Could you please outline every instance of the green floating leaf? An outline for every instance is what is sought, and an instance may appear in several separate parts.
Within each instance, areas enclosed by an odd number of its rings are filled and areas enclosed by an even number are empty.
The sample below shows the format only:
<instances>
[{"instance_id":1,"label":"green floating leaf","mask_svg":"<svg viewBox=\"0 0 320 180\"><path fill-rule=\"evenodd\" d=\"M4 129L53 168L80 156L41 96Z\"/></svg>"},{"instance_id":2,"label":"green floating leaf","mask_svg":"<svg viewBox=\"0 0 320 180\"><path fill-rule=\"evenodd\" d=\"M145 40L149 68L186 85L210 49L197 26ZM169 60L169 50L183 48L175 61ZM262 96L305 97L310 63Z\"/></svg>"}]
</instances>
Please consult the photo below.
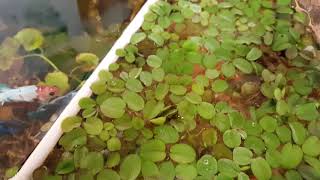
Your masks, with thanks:
<instances>
[{"instance_id":1,"label":"green floating leaf","mask_svg":"<svg viewBox=\"0 0 320 180\"><path fill-rule=\"evenodd\" d=\"M69 83L69 79L68 77L65 73L58 71L57 72L49 73L46 75L45 79L45 83L46 85L55 86L59 88L59 94L61 95L68 91L70 87Z\"/></svg>"},{"instance_id":2,"label":"green floating leaf","mask_svg":"<svg viewBox=\"0 0 320 180\"><path fill-rule=\"evenodd\" d=\"M87 141L87 135L85 131L81 128L77 128L65 134L61 137L59 141L59 145L63 146L67 151L72 151L75 147L85 145Z\"/></svg>"},{"instance_id":3,"label":"green floating leaf","mask_svg":"<svg viewBox=\"0 0 320 180\"><path fill-rule=\"evenodd\" d=\"M115 167L116 166L120 163L120 156L119 152L110 152L107 157L106 166L106 167L111 168Z\"/></svg>"},{"instance_id":4,"label":"green floating leaf","mask_svg":"<svg viewBox=\"0 0 320 180\"><path fill-rule=\"evenodd\" d=\"M132 36L130 41L131 43L136 45L137 44L145 39L147 36L144 32L140 32L136 33Z\"/></svg>"},{"instance_id":5,"label":"green floating leaf","mask_svg":"<svg viewBox=\"0 0 320 180\"><path fill-rule=\"evenodd\" d=\"M127 81L125 85L128 90L135 92L141 92L143 89L143 87L140 81L134 78L130 78L128 79L127 80Z\"/></svg>"},{"instance_id":6,"label":"green floating leaf","mask_svg":"<svg viewBox=\"0 0 320 180\"><path fill-rule=\"evenodd\" d=\"M42 34L39 30L31 28L26 28L21 30L13 37L18 40L20 44L22 44L25 50L28 51L32 51L41 47L44 41L44 38Z\"/></svg>"},{"instance_id":7,"label":"green floating leaf","mask_svg":"<svg viewBox=\"0 0 320 180\"><path fill-rule=\"evenodd\" d=\"M251 165L251 169L255 177L259 180L267 180L271 178L272 174L271 168L270 167L266 160L260 157L253 159Z\"/></svg>"},{"instance_id":8,"label":"green floating leaf","mask_svg":"<svg viewBox=\"0 0 320 180\"><path fill-rule=\"evenodd\" d=\"M236 177L241 170L239 166L236 163L231 160L222 158L218 160L218 169L220 173L230 178L232 178Z\"/></svg>"},{"instance_id":9,"label":"green floating leaf","mask_svg":"<svg viewBox=\"0 0 320 180\"><path fill-rule=\"evenodd\" d=\"M235 68L233 64L229 63L224 63L221 67L221 71L224 76L227 77L231 77L235 75Z\"/></svg>"},{"instance_id":10,"label":"green floating leaf","mask_svg":"<svg viewBox=\"0 0 320 180\"><path fill-rule=\"evenodd\" d=\"M176 95L184 95L187 91L187 90L184 86L180 85L171 85L170 88L170 92Z\"/></svg>"},{"instance_id":11,"label":"green floating leaf","mask_svg":"<svg viewBox=\"0 0 320 180\"><path fill-rule=\"evenodd\" d=\"M151 118L150 122L156 125L163 125L165 123L166 119L166 117L160 117L152 119Z\"/></svg>"},{"instance_id":12,"label":"green floating leaf","mask_svg":"<svg viewBox=\"0 0 320 180\"><path fill-rule=\"evenodd\" d=\"M103 169L104 163L104 159L102 153L94 152L89 152L84 158L80 160L80 168L82 169L86 169L93 175L97 174L99 172Z\"/></svg>"},{"instance_id":13,"label":"green floating leaf","mask_svg":"<svg viewBox=\"0 0 320 180\"><path fill-rule=\"evenodd\" d=\"M107 169L100 171L98 175L97 176L97 180L105 180L109 179L112 180L110 179L115 180L120 180L120 177L116 171L110 169Z\"/></svg>"},{"instance_id":14,"label":"green floating leaf","mask_svg":"<svg viewBox=\"0 0 320 180\"><path fill-rule=\"evenodd\" d=\"M101 104L100 108L103 114L108 117L113 118L119 118L123 116L125 112L126 103L120 98L118 97L111 97L107 99Z\"/></svg>"},{"instance_id":15,"label":"green floating leaf","mask_svg":"<svg viewBox=\"0 0 320 180\"><path fill-rule=\"evenodd\" d=\"M239 179L237 180L250 180L249 176L246 174L242 172L239 173L237 178Z\"/></svg>"},{"instance_id":16,"label":"green floating leaf","mask_svg":"<svg viewBox=\"0 0 320 180\"><path fill-rule=\"evenodd\" d=\"M140 154L141 157L146 160L154 162L158 162L164 160L166 156L165 148L165 144L160 140L155 139L153 140L147 141L147 142L141 145Z\"/></svg>"},{"instance_id":17,"label":"green floating leaf","mask_svg":"<svg viewBox=\"0 0 320 180\"><path fill-rule=\"evenodd\" d=\"M80 127L82 120L82 118L78 116L71 116L73 117L69 117L64 120L63 121L61 125L61 128L63 132L69 132L75 128Z\"/></svg>"},{"instance_id":18,"label":"green floating leaf","mask_svg":"<svg viewBox=\"0 0 320 180\"><path fill-rule=\"evenodd\" d=\"M163 126L159 126L155 127L154 131L155 135L155 138L162 140L165 143L176 143L179 139L179 135L176 129L169 125L161 125Z\"/></svg>"},{"instance_id":19,"label":"green floating leaf","mask_svg":"<svg viewBox=\"0 0 320 180\"><path fill-rule=\"evenodd\" d=\"M159 83L156 88L155 91L155 98L158 100L163 100L168 93L169 91L169 85L167 84Z\"/></svg>"},{"instance_id":20,"label":"green floating leaf","mask_svg":"<svg viewBox=\"0 0 320 180\"><path fill-rule=\"evenodd\" d=\"M217 160L211 155L206 155L208 154L204 155L197 161L197 168L198 174L203 176L210 177L214 176L218 171L218 169Z\"/></svg>"},{"instance_id":21,"label":"green floating leaf","mask_svg":"<svg viewBox=\"0 0 320 180\"><path fill-rule=\"evenodd\" d=\"M236 147L233 151L233 160L240 165L245 165L250 164L251 160L253 156L253 153L248 149L244 147Z\"/></svg>"},{"instance_id":22,"label":"green floating leaf","mask_svg":"<svg viewBox=\"0 0 320 180\"><path fill-rule=\"evenodd\" d=\"M81 65L81 70L85 72L88 72L92 70L97 66L99 62L99 58L94 54L90 53L81 53L76 56L76 62Z\"/></svg>"},{"instance_id":23,"label":"green floating leaf","mask_svg":"<svg viewBox=\"0 0 320 180\"><path fill-rule=\"evenodd\" d=\"M153 80L158 81L156 82L160 82L164 80L165 73L163 69L161 68L154 68L156 69L152 69L152 76Z\"/></svg>"},{"instance_id":24,"label":"green floating leaf","mask_svg":"<svg viewBox=\"0 0 320 180\"><path fill-rule=\"evenodd\" d=\"M281 157L280 161L281 167L288 169L296 168L300 163L302 160L303 156L303 152L299 146L291 144L292 143L288 143L284 145L281 151Z\"/></svg>"},{"instance_id":25,"label":"green floating leaf","mask_svg":"<svg viewBox=\"0 0 320 180\"><path fill-rule=\"evenodd\" d=\"M215 80L212 84L212 90L217 93L219 93L225 91L227 89L228 89L229 86L228 83L224 80L217 79L219 80Z\"/></svg>"},{"instance_id":26,"label":"green floating leaf","mask_svg":"<svg viewBox=\"0 0 320 180\"><path fill-rule=\"evenodd\" d=\"M261 118L259 122L259 123L264 130L268 132L272 132L276 130L277 126L277 120L274 118L270 116L265 116Z\"/></svg>"},{"instance_id":27,"label":"green floating leaf","mask_svg":"<svg viewBox=\"0 0 320 180\"><path fill-rule=\"evenodd\" d=\"M92 92L95 94L100 95L106 92L107 86L105 82L103 81L97 81L93 83L90 88L91 88Z\"/></svg>"},{"instance_id":28,"label":"green floating leaf","mask_svg":"<svg viewBox=\"0 0 320 180\"><path fill-rule=\"evenodd\" d=\"M79 102L80 109L81 108L83 109L92 108L96 106L96 101L88 97L84 97L86 98L82 98Z\"/></svg>"},{"instance_id":29,"label":"green floating leaf","mask_svg":"<svg viewBox=\"0 0 320 180\"><path fill-rule=\"evenodd\" d=\"M119 172L121 179L130 180L134 180L139 176L141 169L141 160L139 156L135 154L130 154L125 157L120 166L120 170Z\"/></svg>"},{"instance_id":30,"label":"green floating leaf","mask_svg":"<svg viewBox=\"0 0 320 180\"><path fill-rule=\"evenodd\" d=\"M224 144L230 148L234 148L235 147L240 146L241 142L241 136L237 130L231 129L233 130L228 130L224 132L223 136L223 140Z\"/></svg>"},{"instance_id":31,"label":"green floating leaf","mask_svg":"<svg viewBox=\"0 0 320 180\"><path fill-rule=\"evenodd\" d=\"M138 94L134 92L128 91L126 91L123 95L123 99L131 110L136 111L141 111L144 107L144 99Z\"/></svg>"},{"instance_id":32,"label":"green floating leaf","mask_svg":"<svg viewBox=\"0 0 320 180\"><path fill-rule=\"evenodd\" d=\"M121 140L120 142L119 138L115 137L110 138L107 142L107 147L109 151L119 151L121 148Z\"/></svg>"},{"instance_id":33,"label":"green floating leaf","mask_svg":"<svg viewBox=\"0 0 320 180\"><path fill-rule=\"evenodd\" d=\"M316 156L320 155L320 141L318 137L314 136L310 136L310 138L309 136L303 144L302 147L303 152L307 155L312 156Z\"/></svg>"},{"instance_id":34,"label":"green floating leaf","mask_svg":"<svg viewBox=\"0 0 320 180\"><path fill-rule=\"evenodd\" d=\"M163 46L165 41L165 39L158 33L150 33L152 34L148 35L148 38L153 41L156 45L161 46Z\"/></svg>"},{"instance_id":35,"label":"green floating leaf","mask_svg":"<svg viewBox=\"0 0 320 180\"><path fill-rule=\"evenodd\" d=\"M261 50L255 47L253 47L248 53L246 57L248 60L253 61L254 61L260 58L262 55L263 54Z\"/></svg>"},{"instance_id":36,"label":"green floating leaf","mask_svg":"<svg viewBox=\"0 0 320 180\"><path fill-rule=\"evenodd\" d=\"M162 162L159 166L160 174L160 179L170 180L174 180L176 174L174 165L173 164L171 161L164 161L166 162Z\"/></svg>"},{"instance_id":37,"label":"green floating leaf","mask_svg":"<svg viewBox=\"0 0 320 180\"><path fill-rule=\"evenodd\" d=\"M146 86L151 86L153 78L151 73L146 71L144 71L140 73L140 79L142 83Z\"/></svg>"},{"instance_id":38,"label":"green floating leaf","mask_svg":"<svg viewBox=\"0 0 320 180\"><path fill-rule=\"evenodd\" d=\"M151 177L155 177L159 176L160 173L158 168L156 164L154 162L150 161L144 161L143 160L141 169L142 175L145 178Z\"/></svg>"},{"instance_id":39,"label":"green floating leaf","mask_svg":"<svg viewBox=\"0 0 320 180\"><path fill-rule=\"evenodd\" d=\"M303 125L304 124L302 124L298 122L289 122L289 125L292 132L292 137L295 143L301 145L305 141L307 134L307 132Z\"/></svg>"},{"instance_id":40,"label":"green floating leaf","mask_svg":"<svg viewBox=\"0 0 320 180\"><path fill-rule=\"evenodd\" d=\"M186 144L174 144L170 149L170 158L176 162L179 163L189 163L194 161L196 157L196 154L194 149L190 146Z\"/></svg>"},{"instance_id":41,"label":"green floating leaf","mask_svg":"<svg viewBox=\"0 0 320 180\"><path fill-rule=\"evenodd\" d=\"M102 120L96 117L90 117L92 118L88 118L83 124L84 129L86 130L87 134L94 135L99 135L102 131L103 127L103 123Z\"/></svg>"},{"instance_id":42,"label":"green floating leaf","mask_svg":"<svg viewBox=\"0 0 320 180\"><path fill-rule=\"evenodd\" d=\"M193 180L197 175L197 170L193 165L189 164L178 164L175 169L176 175L177 178L180 179L189 180Z\"/></svg>"},{"instance_id":43,"label":"green floating leaf","mask_svg":"<svg viewBox=\"0 0 320 180\"><path fill-rule=\"evenodd\" d=\"M154 118L163 110L164 106L164 102L162 101L160 101L158 102L154 100L150 100L149 102L148 100L144 107L143 112L143 114L145 119L149 119L149 120Z\"/></svg>"},{"instance_id":44,"label":"green floating leaf","mask_svg":"<svg viewBox=\"0 0 320 180\"><path fill-rule=\"evenodd\" d=\"M148 55L147 62L147 63L150 67L155 68L159 68L162 64L162 59L159 57L155 55L150 55L149 57Z\"/></svg>"},{"instance_id":45,"label":"green floating leaf","mask_svg":"<svg viewBox=\"0 0 320 180\"><path fill-rule=\"evenodd\" d=\"M233 61L234 66L240 70L242 72L246 74L249 74L253 72L253 68L251 64L251 63L246 60L241 58L238 58Z\"/></svg>"},{"instance_id":46,"label":"green floating leaf","mask_svg":"<svg viewBox=\"0 0 320 180\"><path fill-rule=\"evenodd\" d=\"M286 142L290 142L291 140L291 131L287 126L283 125L284 126L278 126L276 130L276 132L281 142L286 143Z\"/></svg>"},{"instance_id":47,"label":"green floating leaf","mask_svg":"<svg viewBox=\"0 0 320 180\"><path fill-rule=\"evenodd\" d=\"M55 170L56 173L61 175L62 174L67 174L73 172L75 169L74 163L73 159L65 159L67 160L63 160L59 162Z\"/></svg>"},{"instance_id":48,"label":"green floating leaf","mask_svg":"<svg viewBox=\"0 0 320 180\"><path fill-rule=\"evenodd\" d=\"M205 119L212 119L215 113L215 110L213 105L209 103L205 102L201 102L197 107L197 110L200 116Z\"/></svg>"},{"instance_id":49,"label":"green floating leaf","mask_svg":"<svg viewBox=\"0 0 320 180\"><path fill-rule=\"evenodd\" d=\"M313 120L317 120L319 117L319 113L318 111L315 103L309 103L305 104L297 105L295 110L296 112L297 117L302 120L313 121Z\"/></svg>"}]
</instances>

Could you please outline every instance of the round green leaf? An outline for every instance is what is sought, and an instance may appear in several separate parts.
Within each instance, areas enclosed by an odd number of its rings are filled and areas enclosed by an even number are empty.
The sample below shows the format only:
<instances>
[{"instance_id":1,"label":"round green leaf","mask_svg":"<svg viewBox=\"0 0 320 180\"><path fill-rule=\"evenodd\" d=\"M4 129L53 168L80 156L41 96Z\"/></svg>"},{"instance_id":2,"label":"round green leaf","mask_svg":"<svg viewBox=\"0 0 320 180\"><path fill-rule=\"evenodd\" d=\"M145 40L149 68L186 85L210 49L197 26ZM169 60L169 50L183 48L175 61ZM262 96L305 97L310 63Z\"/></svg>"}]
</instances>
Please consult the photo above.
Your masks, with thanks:
<instances>
[{"instance_id":1,"label":"round green leaf","mask_svg":"<svg viewBox=\"0 0 320 180\"><path fill-rule=\"evenodd\" d=\"M83 126L87 133L91 135L99 135L103 129L103 123L101 119L94 117L90 118L88 118L83 124Z\"/></svg>"},{"instance_id":2,"label":"round green leaf","mask_svg":"<svg viewBox=\"0 0 320 180\"><path fill-rule=\"evenodd\" d=\"M175 128L169 125L161 125L163 126L159 126L155 127L154 131L155 135L155 138L162 140L165 143L176 143L179 139L179 135Z\"/></svg>"},{"instance_id":3,"label":"round green leaf","mask_svg":"<svg viewBox=\"0 0 320 180\"><path fill-rule=\"evenodd\" d=\"M109 151L117 151L121 149L121 142L117 137L114 137L110 138L107 142L107 147Z\"/></svg>"},{"instance_id":4,"label":"round green leaf","mask_svg":"<svg viewBox=\"0 0 320 180\"><path fill-rule=\"evenodd\" d=\"M136 79L132 78L129 78L128 80L127 78L126 85L125 84L126 88L134 92L141 92L143 89L143 87L140 81Z\"/></svg>"},{"instance_id":5,"label":"round green leaf","mask_svg":"<svg viewBox=\"0 0 320 180\"><path fill-rule=\"evenodd\" d=\"M76 62L81 65L81 69L86 72L89 71L93 70L98 64L99 62L99 56L98 58L95 54L89 53L81 53L76 56Z\"/></svg>"},{"instance_id":6,"label":"round green leaf","mask_svg":"<svg viewBox=\"0 0 320 180\"><path fill-rule=\"evenodd\" d=\"M175 168L172 162L170 161L164 161L166 162L162 162L159 166L160 172L160 179L170 180L174 180L175 176Z\"/></svg>"},{"instance_id":7,"label":"round green leaf","mask_svg":"<svg viewBox=\"0 0 320 180\"><path fill-rule=\"evenodd\" d=\"M94 152L89 152L84 158L80 160L80 168L85 169L86 169L91 173L94 175L96 174L103 169L104 163L104 159L102 153Z\"/></svg>"},{"instance_id":8,"label":"round green leaf","mask_svg":"<svg viewBox=\"0 0 320 180\"><path fill-rule=\"evenodd\" d=\"M224 144L230 148L234 148L235 147L240 146L241 142L241 138L240 133L233 129L232 130L228 130L224 132L223 136L223 140Z\"/></svg>"},{"instance_id":9,"label":"round green leaf","mask_svg":"<svg viewBox=\"0 0 320 180\"><path fill-rule=\"evenodd\" d=\"M68 89L69 91L70 86L69 84L69 80L68 76L64 73L59 71L56 72L48 73L45 78L45 83L46 85L55 86L59 88L59 94L64 94Z\"/></svg>"},{"instance_id":10,"label":"round green leaf","mask_svg":"<svg viewBox=\"0 0 320 180\"><path fill-rule=\"evenodd\" d=\"M143 161L142 164L141 168L142 176L145 178L152 177L156 177L160 175L159 170L157 166L154 162L150 161Z\"/></svg>"},{"instance_id":11,"label":"round green leaf","mask_svg":"<svg viewBox=\"0 0 320 180\"><path fill-rule=\"evenodd\" d=\"M318 111L315 103L309 103L305 104L297 105L295 110L296 112L296 114L299 119L311 121L316 120L319 118L319 113Z\"/></svg>"},{"instance_id":12,"label":"round green leaf","mask_svg":"<svg viewBox=\"0 0 320 180\"><path fill-rule=\"evenodd\" d=\"M280 161L281 167L288 169L290 169L294 168L298 166L302 160L303 156L303 152L300 147L296 145L292 145L291 143L288 143L284 145L281 151L281 157Z\"/></svg>"},{"instance_id":13,"label":"round green leaf","mask_svg":"<svg viewBox=\"0 0 320 180\"><path fill-rule=\"evenodd\" d=\"M159 68L162 64L162 59L159 57L155 55L150 55L147 59L147 63L150 67L155 68Z\"/></svg>"},{"instance_id":14,"label":"round green leaf","mask_svg":"<svg viewBox=\"0 0 320 180\"><path fill-rule=\"evenodd\" d=\"M116 171L110 169L107 169L100 171L98 175L97 176L97 180L104 180L108 179L112 180L110 179L115 180L120 180L120 177Z\"/></svg>"},{"instance_id":15,"label":"round green leaf","mask_svg":"<svg viewBox=\"0 0 320 180\"><path fill-rule=\"evenodd\" d=\"M267 132L271 132L275 131L275 130L277 127L277 119L276 119L272 117L267 115L267 116L262 117L259 122L259 123L263 129Z\"/></svg>"},{"instance_id":16,"label":"round green leaf","mask_svg":"<svg viewBox=\"0 0 320 180\"><path fill-rule=\"evenodd\" d=\"M219 93L224 91L229 87L228 83L224 80L217 79L219 80L215 80L212 84L212 90L217 93Z\"/></svg>"},{"instance_id":17,"label":"round green leaf","mask_svg":"<svg viewBox=\"0 0 320 180\"><path fill-rule=\"evenodd\" d=\"M15 39L17 39L18 40L20 44L22 44L25 50L28 51L32 51L41 47L44 41L44 38L42 34L39 30L31 28L26 28L21 30L15 35Z\"/></svg>"},{"instance_id":18,"label":"round green leaf","mask_svg":"<svg viewBox=\"0 0 320 180\"><path fill-rule=\"evenodd\" d=\"M194 149L190 146L186 144L174 144L170 149L170 158L176 162L179 163L189 163L194 161L196 157L196 154Z\"/></svg>"},{"instance_id":19,"label":"round green leaf","mask_svg":"<svg viewBox=\"0 0 320 180\"><path fill-rule=\"evenodd\" d=\"M248 149L244 147L236 147L235 149L234 147L233 154L233 160L240 165L245 165L250 164L251 160L253 156L253 153Z\"/></svg>"},{"instance_id":20,"label":"round green leaf","mask_svg":"<svg viewBox=\"0 0 320 180\"><path fill-rule=\"evenodd\" d=\"M242 72L246 74L249 74L253 72L253 68L251 64L251 63L246 60L241 58L238 58L233 61L234 66L240 70Z\"/></svg>"},{"instance_id":21,"label":"round green leaf","mask_svg":"<svg viewBox=\"0 0 320 180\"><path fill-rule=\"evenodd\" d=\"M202 102L197 106L197 110L200 116L205 119L212 119L215 113L214 108L215 107L211 104L206 102Z\"/></svg>"},{"instance_id":22,"label":"round green leaf","mask_svg":"<svg viewBox=\"0 0 320 180\"><path fill-rule=\"evenodd\" d=\"M59 162L55 170L56 173L59 174L66 174L70 173L74 171L75 167L73 159L65 159L67 160L63 160Z\"/></svg>"},{"instance_id":23,"label":"round green leaf","mask_svg":"<svg viewBox=\"0 0 320 180\"><path fill-rule=\"evenodd\" d=\"M185 164L178 164L175 169L176 173L176 177L179 179L188 180L193 180L197 175L197 170L193 165Z\"/></svg>"},{"instance_id":24,"label":"round green leaf","mask_svg":"<svg viewBox=\"0 0 320 180\"><path fill-rule=\"evenodd\" d=\"M271 178L272 174L271 168L270 167L266 160L260 157L253 159L251 165L251 169L255 177L259 180L269 180Z\"/></svg>"},{"instance_id":25,"label":"round green leaf","mask_svg":"<svg viewBox=\"0 0 320 180\"><path fill-rule=\"evenodd\" d=\"M292 137L295 143L300 145L303 144L306 138L307 134L307 132L303 125L304 124L302 124L298 122L289 122L289 126L291 130L292 133Z\"/></svg>"},{"instance_id":26,"label":"round green leaf","mask_svg":"<svg viewBox=\"0 0 320 180\"><path fill-rule=\"evenodd\" d=\"M210 177L211 177L216 174L218 170L217 163L216 159L213 156L209 155L205 154L207 155L203 155L197 162L197 168L198 174L203 176Z\"/></svg>"},{"instance_id":27,"label":"round green leaf","mask_svg":"<svg viewBox=\"0 0 320 180\"><path fill-rule=\"evenodd\" d=\"M126 156L120 166L120 170L119 172L121 179L128 180L134 180L139 176L141 169L141 160L139 156L135 154L128 154L130 155Z\"/></svg>"},{"instance_id":28,"label":"round green leaf","mask_svg":"<svg viewBox=\"0 0 320 180\"><path fill-rule=\"evenodd\" d=\"M133 44L137 44L142 41L146 38L146 34L143 32L138 32L133 35L132 36L130 42Z\"/></svg>"},{"instance_id":29,"label":"round green leaf","mask_svg":"<svg viewBox=\"0 0 320 180\"><path fill-rule=\"evenodd\" d=\"M160 140L154 139L155 140L150 140L145 143L141 145L140 152L140 154L141 158L154 162L156 162L164 160L166 156L165 148L165 144Z\"/></svg>"},{"instance_id":30,"label":"round green leaf","mask_svg":"<svg viewBox=\"0 0 320 180\"><path fill-rule=\"evenodd\" d=\"M320 141L318 137L314 136L310 136L310 138L309 136L303 144L302 147L303 152L307 155L312 156L316 156L320 155Z\"/></svg>"},{"instance_id":31,"label":"round green leaf","mask_svg":"<svg viewBox=\"0 0 320 180\"><path fill-rule=\"evenodd\" d=\"M248 60L253 61L257 60L258 59L262 56L262 51L259 49L255 47L253 47L248 53L246 57Z\"/></svg>"},{"instance_id":32,"label":"round green leaf","mask_svg":"<svg viewBox=\"0 0 320 180\"><path fill-rule=\"evenodd\" d=\"M113 118L118 118L122 117L125 112L126 103L120 98L118 97L111 97L107 99L101 104L100 108L103 114L108 117Z\"/></svg>"},{"instance_id":33,"label":"round green leaf","mask_svg":"<svg viewBox=\"0 0 320 180\"><path fill-rule=\"evenodd\" d=\"M236 177L241 170L239 166L233 161L229 159L225 159L223 158L218 160L218 168L219 172L223 174L228 177L232 178Z\"/></svg>"},{"instance_id":34,"label":"round green leaf","mask_svg":"<svg viewBox=\"0 0 320 180\"><path fill-rule=\"evenodd\" d=\"M80 127L82 120L82 118L78 116L71 116L73 117L69 117L64 120L63 121L61 125L61 128L63 132L69 132L75 128Z\"/></svg>"},{"instance_id":35,"label":"round green leaf","mask_svg":"<svg viewBox=\"0 0 320 180\"><path fill-rule=\"evenodd\" d=\"M125 91L123 95L123 99L126 103L128 107L129 108L134 111L141 111L144 107L144 99L138 94L134 92L129 91Z\"/></svg>"}]
</instances>

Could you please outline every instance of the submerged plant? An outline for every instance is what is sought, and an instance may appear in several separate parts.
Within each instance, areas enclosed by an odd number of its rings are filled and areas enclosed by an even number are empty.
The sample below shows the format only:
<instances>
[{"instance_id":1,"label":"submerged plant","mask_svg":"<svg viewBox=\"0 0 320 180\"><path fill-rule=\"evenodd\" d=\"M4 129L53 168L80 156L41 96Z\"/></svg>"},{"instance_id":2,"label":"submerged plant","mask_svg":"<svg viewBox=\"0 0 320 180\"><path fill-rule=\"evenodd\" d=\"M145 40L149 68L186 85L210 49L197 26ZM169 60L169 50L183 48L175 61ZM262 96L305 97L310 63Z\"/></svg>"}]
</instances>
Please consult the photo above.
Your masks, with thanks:
<instances>
[{"instance_id":1,"label":"submerged plant","mask_svg":"<svg viewBox=\"0 0 320 180\"><path fill-rule=\"evenodd\" d=\"M25 60L29 59L33 57L38 58L49 64L55 72L48 73L43 83L42 84L57 86L63 95L70 87L69 82L69 78L76 78L72 74L79 69L83 72L87 72L90 71L96 67L100 59L96 55L89 53L80 53L76 58L76 62L78 65L68 74L61 71L44 53L43 47L45 38L39 30L32 28L26 28L21 30L13 37L9 37L3 41L0 47L0 70L4 71L10 69L13 64L17 61ZM22 46L26 54L20 56L19 51ZM75 79L79 82L81 80Z\"/></svg>"},{"instance_id":2,"label":"submerged plant","mask_svg":"<svg viewBox=\"0 0 320 180\"><path fill-rule=\"evenodd\" d=\"M319 97L319 52L311 36L307 31L307 15L294 10L290 0L227 0L220 2L214 0L192 1L180 0L178 1L160 1L151 7L140 30L133 36L129 45L117 51L120 60L110 66L108 71L101 71L99 75L100 79L91 86L94 96L81 99L79 103L82 111L76 116L67 118L62 124L63 135L57 147L63 150L60 160L48 169L40 168L34 174L34 179L121 179L125 180L144 179L181 179L186 180L235 179L320 179L319 157L320 153ZM145 44L150 46L146 52Z\"/></svg>"}]
</instances>

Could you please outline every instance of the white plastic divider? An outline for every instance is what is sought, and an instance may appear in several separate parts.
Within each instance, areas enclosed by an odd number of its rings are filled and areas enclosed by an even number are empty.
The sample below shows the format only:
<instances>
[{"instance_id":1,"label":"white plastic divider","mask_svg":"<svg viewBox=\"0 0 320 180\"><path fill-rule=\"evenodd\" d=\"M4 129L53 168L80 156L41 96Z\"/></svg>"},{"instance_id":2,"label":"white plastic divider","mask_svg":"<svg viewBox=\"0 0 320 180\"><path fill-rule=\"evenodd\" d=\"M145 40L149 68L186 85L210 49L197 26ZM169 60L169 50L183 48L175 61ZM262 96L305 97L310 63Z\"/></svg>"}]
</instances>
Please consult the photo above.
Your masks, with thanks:
<instances>
[{"instance_id":1,"label":"white plastic divider","mask_svg":"<svg viewBox=\"0 0 320 180\"><path fill-rule=\"evenodd\" d=\"M46 159L49 154L53 149L59 140L63 133L61 129L61 124L63 120L67 117L72 116L77 114L80 110L78 103L81 98L91 96L92 92L90 88L91 84L95 82L99 79L98 75L101 70L107 70L110 64L114 62L118 59L116 52L117 49L125 47L130 41L132 35L139 30L144 20L145 14L149 11L149 7L153 4L159 0L147 0L146 2L135 17L123 32L119 39L118 39L98 66L82 87L60 115L51 128L37 146L25 162L17 174L10 180L28 180L32 178L32 174L37 168L41 166Z\"/></svg>"}]
</instances>

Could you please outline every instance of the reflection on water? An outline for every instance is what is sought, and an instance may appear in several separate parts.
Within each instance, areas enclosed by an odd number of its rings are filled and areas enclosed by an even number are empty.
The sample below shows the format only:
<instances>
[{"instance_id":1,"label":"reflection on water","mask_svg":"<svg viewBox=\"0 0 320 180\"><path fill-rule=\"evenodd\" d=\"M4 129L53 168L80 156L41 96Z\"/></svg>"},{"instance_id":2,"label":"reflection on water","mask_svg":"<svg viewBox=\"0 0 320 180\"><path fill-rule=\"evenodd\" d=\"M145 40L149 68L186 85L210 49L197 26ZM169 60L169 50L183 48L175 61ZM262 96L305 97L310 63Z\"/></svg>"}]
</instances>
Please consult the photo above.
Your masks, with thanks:
<instances>
[{"instance_id":1,"label":"reflection on water","mask_svg":"<svg viewBox=\"0 0 320 180\"><path fill-rule=\"evenodd\" d=\"M96 54L100 58L104 56L113 43L118 37L130 18L131 14L131 9L127 0L101 0L101 1L89 0L0 0L0 44L8 37L13 36L20 30L27 27L35 28L39 30L43 33L45 40L41 51L47 57L66 74L70 75L70 80L71 90L79 86L80 81L88 77L90 74L75 71L71 77L70 72L75 66L75 60L76 55L82 52L88 52ZM57 104L49 105L50 110L36 114L42 104L38 102L24 103L10 103L0 106L0 128L10 130L9 134L4 135L0 133L0 177L3 177L6 168L14 166L20 166L39 141L43 134L39 129L44 131L48 129L53 122L48 123L51 116L57 111L61 111L71 98L72 97L68 96ZM54 71L48 64L35 57L27 58L23 61L16 61L7 71L0 71L0 84L8 85L11 88L37 84L42 81L48 72Z\"/></svg>"}]
</instances>

